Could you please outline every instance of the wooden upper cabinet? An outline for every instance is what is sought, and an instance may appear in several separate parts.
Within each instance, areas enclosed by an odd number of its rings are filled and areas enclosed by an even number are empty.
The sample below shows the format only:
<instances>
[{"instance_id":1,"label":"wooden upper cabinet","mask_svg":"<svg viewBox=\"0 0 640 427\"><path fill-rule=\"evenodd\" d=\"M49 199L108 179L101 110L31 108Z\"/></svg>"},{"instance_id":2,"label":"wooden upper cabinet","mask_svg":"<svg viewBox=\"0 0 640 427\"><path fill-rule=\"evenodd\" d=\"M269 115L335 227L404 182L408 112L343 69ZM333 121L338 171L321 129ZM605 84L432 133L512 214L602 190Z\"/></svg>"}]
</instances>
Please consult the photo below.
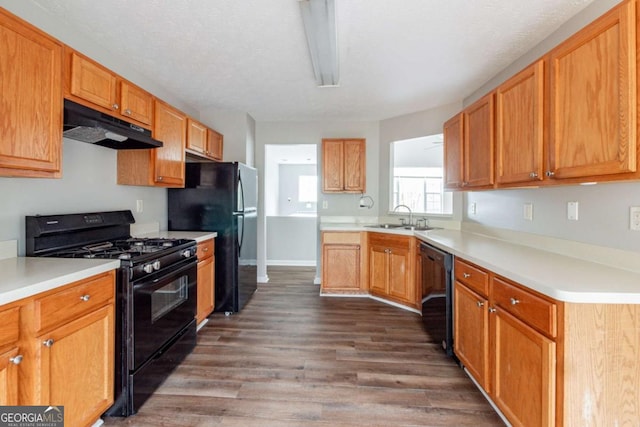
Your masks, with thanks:
<instances>
[{"instance_id":1,"label":"wooden upper cabinet","mask_svg":"<svg viewBox=\"0 0 640 427\"><path fill-rule=\"evenodd\" d=\"M0 8L0 109L0 176L60 178L61 173L62 121L63 117L62 104L62 44L51 38L34 27Z\"/></svg>"},{"instance_id":2,"label":"wooden upper cabinet","mask_svg":"<svg viewBox=\"0 0 640 427\"><path fill-rule=\"evenodd\" d=\"M636 172L636 48L635 1L625 1L550 52L550 174L556 179L604 176Z\"/></svg>"},{"instance_id":3,"label":"wooden upper cabinet","mask_svg":"<svg viewBox=\"0 0 640 427\"><path fill-rule=\"evenodd\" d=\"M105 113L134 123L150 129L153 121L153 96L139 87L123 79L107 68L67 47L65 61L66 81L67 85L65 96L75 101L99 110Z\"/></svg>"},{"instance_id":4,"label":"wooden upper cabinet","mask_svg":"<svg viewBox=\"0 0 640 427\"><path fill-rule=\"evenodd\" d=\"M145 150L118 150L118 184L131 185L172 187L178 188L184 187L185 165L185 151L187 131L187 119L185 115L164 102L156 99L154 110L154 121L153 137L163 142L163 147Z\"/></svg>"},{"instance_id":5,"label":"wooden upper cabinet","mask_svg":"<svg viewBox=\"0 0 640 427\"><path fill-rule=\"evenodd\" d=\"M444 124L443 130L444 146L444 161L445 165L444 172L444 184L446 188L453 189L458 189L462 187L464 179L463 170L464 165L463 152L463 140L464 136L463 129L463 117L462 113L458 113Z\"/></svg>"},{"instance_id":6,"label":"wooden upper cabinet","mask_svg":"<svg viewBox=\"0 0 640 427\"><path fill-rule=\"evenodd\" d=\"M187 138L186 149L202 154L206 154L207 142L207 127L201 123L191 118L188 118L187 123Z\"/></svg>"},{"instance_id":7,"label":"wooden upper cabinet","mask_svg":"<svg viewBox=\"0 0 640 427\"><path fill-rule=\"evenodd\" d=\"M216 131L208 128L208 135L207 139L209 156L213 159L219 161L223 161L223 135Z\"/></svg>"},{"instance_id":8,"label":"wooden upper cabinet","mask_svg":"<svg viewBox=\"0 0 640 427\"><path fill-rule=\"evenodd\" d=\"M544 133L544 60L541 59L513 77L499 87L496 92L496 180L499 185L541 181L544 175L543 153Z\"/></svg>"},{"instance_id":9,"label":"wooden upper cabinet","mask_svg":"<svg viewBox=\"0 0 640 427\"><path fill-rule=\"evenodd\" d=\"M121 89L121 113L126 116L139 122L144 123L149 125L152 124L153 112L153 98L149 93L134 85L123 80L120 87Z\"/></svg>"},{"instance_id":10,"label":"wooden upper cabinet","mask_svg":"<svg viewBox=\"0 0 640 427\"><path fill-rule=\"evenodd\" d=\"M366 189L366 144L365 139L323 139L322 144L322 172L323 192L354 193L363 193Z\"/></svg>"},{"instance_id":11,"label":"wooden upper cabinet","mask_svg":"<svg viewBox=\"0 0 640 427\"><path fill-rule=\"evenodd\" d=\"M492 92L465 109L463 113L464 117L464 186L485 188L493 186L494 180L494 93Z\"/></svg>"}]
</instances>

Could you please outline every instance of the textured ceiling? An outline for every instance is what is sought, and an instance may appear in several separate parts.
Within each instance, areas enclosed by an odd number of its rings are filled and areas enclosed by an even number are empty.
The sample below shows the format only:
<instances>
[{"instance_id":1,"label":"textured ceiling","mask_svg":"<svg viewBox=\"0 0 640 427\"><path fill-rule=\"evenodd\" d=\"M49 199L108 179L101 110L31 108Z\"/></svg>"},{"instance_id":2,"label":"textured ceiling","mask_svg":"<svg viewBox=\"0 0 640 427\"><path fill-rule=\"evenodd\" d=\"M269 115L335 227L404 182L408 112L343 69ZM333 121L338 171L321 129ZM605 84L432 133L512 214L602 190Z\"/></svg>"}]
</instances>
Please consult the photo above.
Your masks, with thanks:
<instances>
[{"instance_id":1,"label":"textured ceiling","mask_svg":"<svg viewBox=\"0 0 640 427\"><path fill-rule=\"evenodd\" d=\"M126 57L132 67L198 110L221 108L246 112L259 121L304 120L378 120L418 111L461 100L551 33L593 0L336 0L340 71L340 88L316 88L297 0L28 0L33 2L115 54Z\"/></svg>"}]
</instances>

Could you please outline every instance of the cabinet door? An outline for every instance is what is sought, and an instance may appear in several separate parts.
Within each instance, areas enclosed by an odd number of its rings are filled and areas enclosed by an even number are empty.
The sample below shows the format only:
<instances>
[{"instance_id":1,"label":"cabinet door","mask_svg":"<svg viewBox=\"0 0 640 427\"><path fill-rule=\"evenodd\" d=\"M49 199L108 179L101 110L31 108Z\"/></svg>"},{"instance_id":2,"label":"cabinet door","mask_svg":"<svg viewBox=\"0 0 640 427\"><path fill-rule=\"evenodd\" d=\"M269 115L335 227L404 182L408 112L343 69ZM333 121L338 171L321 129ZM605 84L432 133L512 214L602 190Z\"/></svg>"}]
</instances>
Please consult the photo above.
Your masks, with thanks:
<instances>
[{"instance_id":1,"label":"cabinet door","mask_svg":"<svg viewBox=\"0 0 640 427\"><path fill-rule=\"evenodd\" d=\"M113 305L108 305L78 319L65 324L50 332L42 335L38 339L38 353L35 359L39 361L40 376L42 383L38 390L40 394L37 404L46 405L65 405L65 423L71 426L89 425L98 419L101 414L113 403L114 359L114 318ZM44 345L47 341L49 346Z\"/></svg>"},{"instance_id":2,"label":"cabinet door","mask_svg":"<svg viewBox=\"0 0 640 427\"><path fill-rule=\"evenodd\" d=\"M0 176L60 177L61 167L60 163L62 140L62 45L40 32L35 28L24 22L19 20L0 8L0 98L2 127L0 125Z\"/></svg>"},{"instance_id":3,"label":"cabinet door","mask_svg":"<svg viewBox=\"0 0 640 427\"><path fill-rule=\"evenodd\" d=\"M140 88L125 81L121 81L121 114L129 118L146 125L151 125L153 117L153 96Z\"/></svg>"},{"instance_id":4,"label":"cabinet door","mask_svg":"<svg viewBox=\"0 0 640 427\"><path fill-rule=\"evenodd\" d=\"M544 60L540 60L503 84L497 89L496 102L496 153L497 159L496 168L497 182L501 184L518 183L541 180L543 176L543 167L544 85Z\"/></svg>"},{"instance_id":5,"label":"cabinet door","mask_svg":"<svg viewBox=\"0 0 640 427\"><path fill-rule=\"evenodd\" d=\"M493 185L494 181L494 94L492 93L479 100L464 111L464 185L471 187L487 187Z\"/></svg>"},{"instance_id":6,"label":"cabinet door","mask_svg":"<svg viewBox=\"0 0 640 427\"><path fill-rule=\"evenodd\" d=\"M464 179L463 170L464 161L463 158L463 140L464 136L463 129L463 114L459 113L444 124L443 132L444 144L444 160L445 164L444 175L445 188L456 189L462 187Z\"/></svg>"},{"instance_id":7,"label":"cabinet door","mask_svg":"<svg viewBox=\"0 0 640 427\"><path fill-rule=\"evenodd\" d=\"M489 334L488 311L488 301L469 289L461 283L456 281L454 288L454 351L462 363L476 380L485 390L490 391L489 376Z\"/></svg>"},{"instance_id":8,"label":"cabinet door","mask_svg":"<svg viewBox=\"0 0 640 427\"><path fill-rule=\"evenodd\" d=\"M344 167L343 144L342 140L323 140L322 145L322 170L323 192L339 192L343 191L344 181Z\"/></svg>"},{"instance_id":9,"label":"cabinet door","mask_svg":"<svg viewBox=\"0 0 640 427\"><path fill-rule=\"evenodd\" d=\"M201 123L189 118L187 121L187 137L186 148L202 154L206 154L207 140L207 128Z\"/></svg>"},{"instance_id":10,"label":"cabinet door","mask_svg":"<svg viewBox=\"0 0 640 427\"><path fill-rule=\"evenodd\" d=\"M198 263L197 280L197 323L202 322L213 311L214 305L214 257L210 257Z\"/></svg>"},{"instance_id":11,"label":"cabinet door","mask_svg":"<svg viewBox=\"0 0 640 427\"><path fill-rule=\"evenodd\" d=\"M120 108L117 98L117 76L109 70L94 62L74 52L71 55L70 90L71 94L111 111L117 112Z\"/></svg>"},{"instance_id":12,"label":"cabinet door","mask_svg":"<svg viewBox=\"0 0 640 427\"><path fill-rule=\"evenodd\" d=\"M555 343L499 308L491 318L494 340L494 366L493 399L513 425L553 426L555 415Z\"/></svg>"},{"instance_id":13,"label":"cabinet door","mask_svg":"<svg viewBox=\"0 0 640 427\"><path fill-rule=\"evenodd\" d=\"M0 406L14 405L18 405L18 366L21 361L22 357L19 353L18 348L11 348L11 349L1 354L0 355Z\"/></svg>"},{"instance_id":14,"label":"cabinet door","mask_svg":"<svg viewBox=\"0 0 640 427\"><path fill-rule=\"evenodd\" d=\"M324 244L323 250L322 288L330 290L340 289L345 290L360 290L360 245L332 244Z\"/></svg>"},{"instance_id":15,"label":"cabinet door","mask_svg":"<svg viewBox=\"0 0 640 427\"><path fill-rule=\"evenodd\" d=\"M636 118L635 37L634 10L636 2L626 1L569 39L551 52L550 69L551 78L550 101L550 167L554 178L568 178L616 174L636 171Z\"/></svg>"},{"instance_id":16,"label":"cabinet door","mask_svg":"<svg viewBox=\"0 0 640 427\"><path fill-rule=\"evenodd\" d=\"M186 117L181 113L162 101L155 101L155 107L154 130L154 137L163 142L163 147L155 149L154 182L163 185L175 187L184 187L185 165L185 153L187 130Z\"/></svg>"},{"instance_id":17,"label":"cabinet door","mask_svg":"<svg viewBox=\"0 0 640 427\"><path fill-rule=\"evenodd\" d=\"M389 270L388 275L389 279L388 294L393 297L415 304L414 291L414 284L409 274L410 256L410 252L408 248L402 248L390 247L388 254L388 260Z\"/></svg>"},{"instance_id":18,"label":"cabinet door","mask_svg":"<svg viewBox=\"0 0 640 427\"><path fill-rule=\"evenodd\" d=\"M208 129L208 149L210 157L215 160L222 161L223 159L223 135L213 130Z\"/></svg>"},{"instance_id":19,"label":"cabinet door","mask_svg":"<svg viewBox=\"0 0 640 427\"><path fill-rule=\"evenodd\" d=\"M388 292L387 286L388 284L388 250L385 246L371 245L369 253L369 275L370 285L369 287L372 293L376 293L385 296Z\"/></svg>"},{"instance_id":20,"label":"cabinet door","mask_svg":"<svg viewBox=\"0 0 640 427\"><path fill-rule=\"evenodd\" d=\"M366 173L366 167L365 163L366 153L365 141L360 139L356 140L345 140L343 148L344 162L344 190L347 192L356 192L363 193L366 189L365 181Z\"/></svg>"}]
</instances>

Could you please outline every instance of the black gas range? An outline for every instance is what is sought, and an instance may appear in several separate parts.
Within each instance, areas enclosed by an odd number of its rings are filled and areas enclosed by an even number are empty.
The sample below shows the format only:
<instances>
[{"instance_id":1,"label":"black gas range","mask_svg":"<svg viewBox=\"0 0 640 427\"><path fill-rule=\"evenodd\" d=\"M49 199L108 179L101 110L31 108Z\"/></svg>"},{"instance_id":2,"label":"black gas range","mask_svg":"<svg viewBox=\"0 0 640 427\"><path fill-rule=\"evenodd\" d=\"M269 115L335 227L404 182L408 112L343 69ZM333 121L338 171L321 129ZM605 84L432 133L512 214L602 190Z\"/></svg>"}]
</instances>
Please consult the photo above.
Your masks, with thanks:
<instances>
[{"instance_id":1,"label":"black gas range","mask_svg":"<svg viewBox=\"0 0 640 427\"><path fill-rule=\"evenodd\" d=\"M71 258L120 259L116 283L116 318L115 403L105 414L112 416L126 416L134 414L166 377L191 351L195 345L196 284L197 276L196 241L187 239L135 238L130 236L130 225L136 221L129 210L92 213L38 216L26 216L26 255Z\"/></svg>"}]
</instances>

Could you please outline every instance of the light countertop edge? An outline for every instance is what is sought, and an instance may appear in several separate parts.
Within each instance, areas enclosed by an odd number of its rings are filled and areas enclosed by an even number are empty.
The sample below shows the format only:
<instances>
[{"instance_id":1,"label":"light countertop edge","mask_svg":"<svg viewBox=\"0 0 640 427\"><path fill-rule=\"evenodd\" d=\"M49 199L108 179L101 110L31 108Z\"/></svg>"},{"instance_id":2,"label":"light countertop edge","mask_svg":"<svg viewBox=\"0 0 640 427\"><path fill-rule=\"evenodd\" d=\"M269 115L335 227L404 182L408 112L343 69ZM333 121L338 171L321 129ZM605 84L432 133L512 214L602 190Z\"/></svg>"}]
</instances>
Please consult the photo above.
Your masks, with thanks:
<instances>
[{"instance_id":1,"label":"light countertop edge","mask_svg":"<svg viewBox=\"0 0 640 427\"><path fill-rule=\"evenodd\" d=\"M6 304L44 292L80 280L118 268L120 264L120 260L110 260L67 258L28 257L15 257L0 260L0 304Z\"/></svg>"},{"instance_id":2,"label":"light countertop edge","mask_svg":"<svg viewBox=\"0 0 640 427\"><path fill-rule=\"evenodd\" d=\"M217 237L217 232L205 231L156 231L147 233L138 234L134 237L157 238L173 238L192 239L199 243L207 240L212 239Z\"/></svg>"},{"instance_id":3,"label":"light countertop edge","mask_svg":"<svg viewBox=\"0 0 640 427\"><path fill-rule=\"evenodd\" d=\"M554 253L465 231L440 229L427 231L391 230L370 228L357 224L331 224L326 226L322 224L321 231L356 231L381 232L414 236L441 249L540 293L560 301L578 303L640 304L640 274L630 271Z\"/></svg>"}]
</instances>

